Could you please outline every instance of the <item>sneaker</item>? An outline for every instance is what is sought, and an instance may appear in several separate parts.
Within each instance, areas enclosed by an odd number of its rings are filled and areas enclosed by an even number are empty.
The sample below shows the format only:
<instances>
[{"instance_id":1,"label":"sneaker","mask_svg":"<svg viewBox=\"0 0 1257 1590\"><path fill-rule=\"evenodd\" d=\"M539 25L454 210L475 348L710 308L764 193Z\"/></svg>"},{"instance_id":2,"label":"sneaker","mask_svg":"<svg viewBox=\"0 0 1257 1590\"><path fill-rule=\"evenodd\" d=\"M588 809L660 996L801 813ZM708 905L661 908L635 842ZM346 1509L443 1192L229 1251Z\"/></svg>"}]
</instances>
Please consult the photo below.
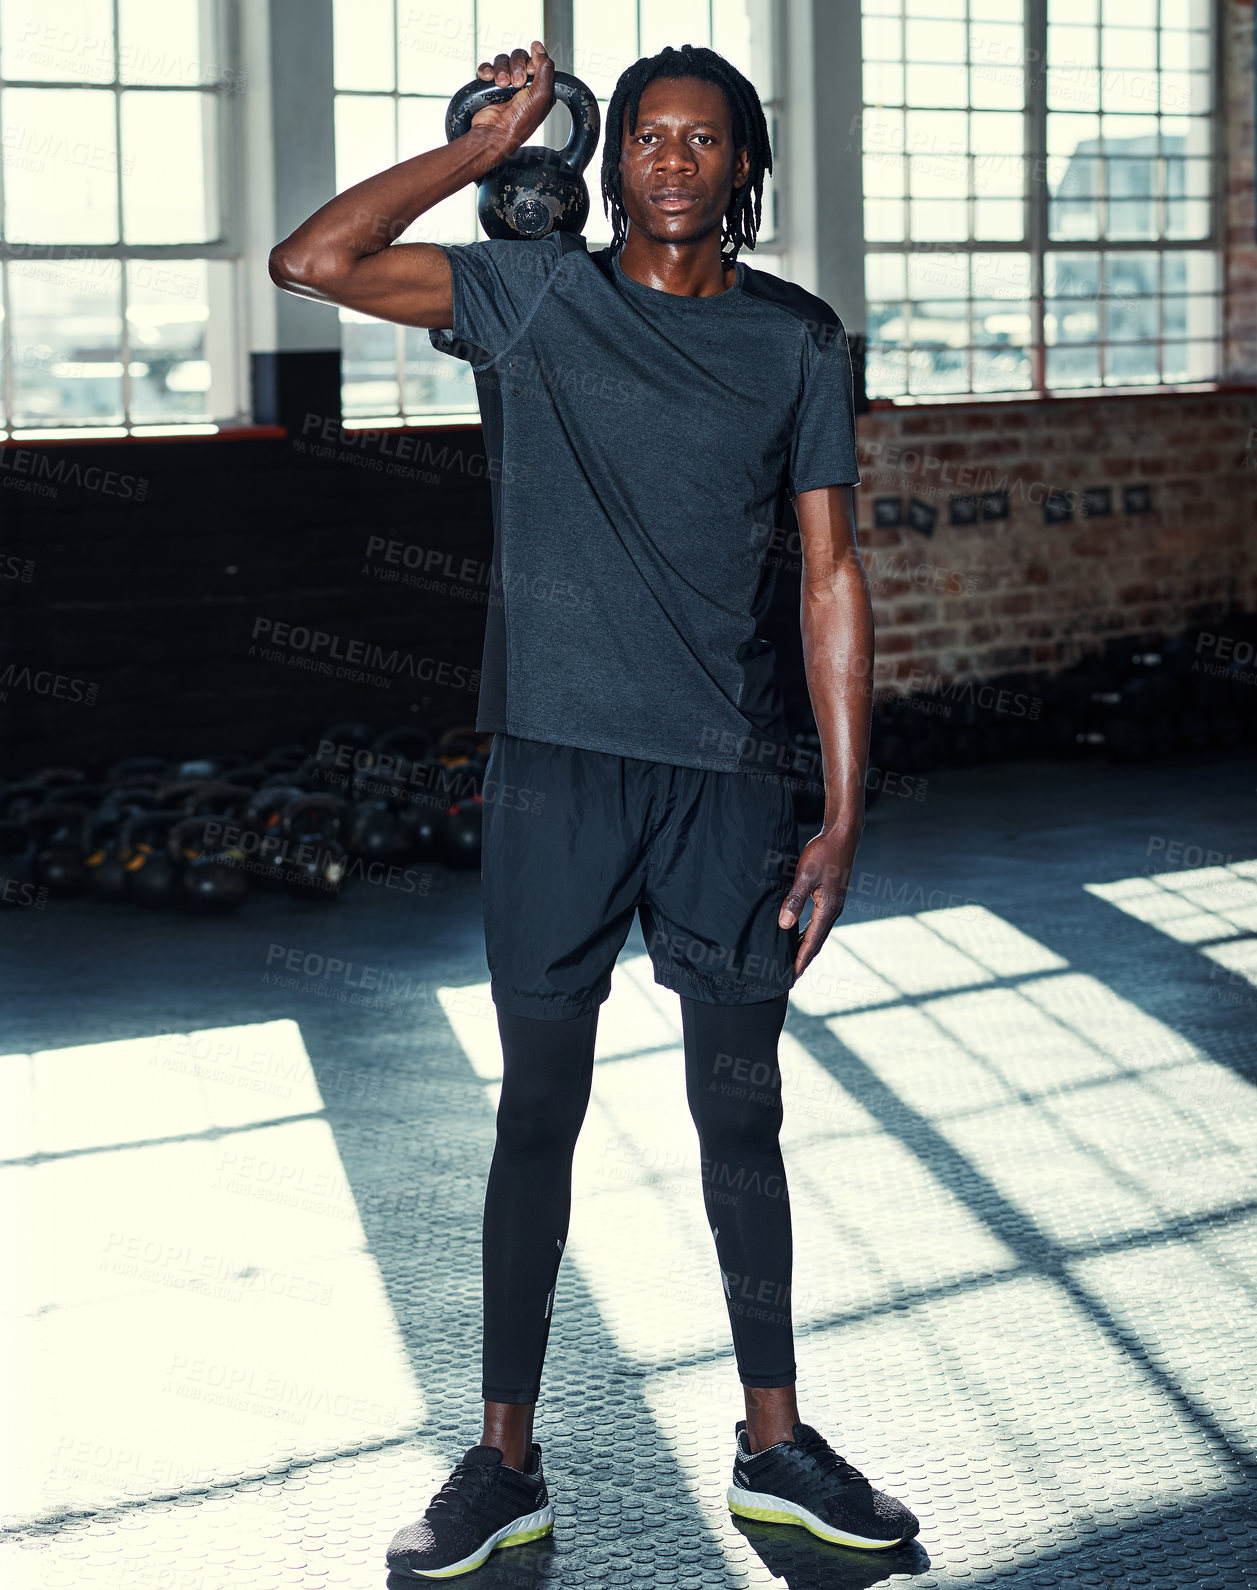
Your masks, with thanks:
<instances>
[{"instance_id":1,"label":"sneaker","mask_svg":"<svg viewBox=\"0 0 1257 1590\"><path fill-rule=\"evenodd\" d=\"M413 1577L444 1578L466 1573L480 1566L495 1548L519 1544L539 1538L552 1530L554 1518L542 1469L540 1444L532 1443L533 1468L530 1475L506 1465L498 1448L484 1444L471 1447L433 1498L421 1519L398 1530L387 1550L388 1570Z\"/></svg>"},{"instance_id":2,"label":"sneaker","mask_svg":"<svg viewBox=\"0 0 1257 1590\"><path fill-rule=\"evenodd\" d=\"M776 1443L752 1454L747 1443L746 1422L740 1419L735 1426L737 1445L732 1484L727 1491L728 1506L735 1515L752 1520L800 1525L830 1544L880 1550L895 1547L915 1537L920 1527L917 1518L897 1500L873 1488L861 1473L839 1456L813 1427L798 1422L793 1426L793 1440Z\"/></svg>"}]
</instances>

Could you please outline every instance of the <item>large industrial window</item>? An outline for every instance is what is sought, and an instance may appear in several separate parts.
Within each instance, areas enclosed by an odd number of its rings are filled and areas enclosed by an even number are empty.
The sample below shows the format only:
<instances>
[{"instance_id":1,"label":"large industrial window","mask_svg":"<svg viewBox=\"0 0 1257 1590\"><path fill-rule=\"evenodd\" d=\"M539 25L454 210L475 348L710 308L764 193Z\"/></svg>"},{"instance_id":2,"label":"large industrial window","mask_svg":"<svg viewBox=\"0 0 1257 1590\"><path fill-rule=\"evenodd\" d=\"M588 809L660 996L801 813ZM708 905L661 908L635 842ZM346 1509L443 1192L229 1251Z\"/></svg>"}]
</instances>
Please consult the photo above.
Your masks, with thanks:
<instances>
[{"instance_id":1,"label":"large industrial window","mask_svg":"<svg viewBox=\"0 0 1257 1590\"><path fill-rule=\"evenodd\" d=\"M545 36L541 0L335 0L336 178L339 191L405 158L444 142L444 112L454 92L473 78L478 61ZM616 0L573 0L563 29L573 39L572 70L592 89L604 110L618 76L631 62L672 42L710 45L731 60L757 85L772 134L778 105L773 97L768 0ZM342 309L343 410L348 424L411 423L477 415L476 393L468 367L432 350L426 331L400 327ZM475 214L475 189L471 184L419 218L399 240L468 243L482 236ZM585 234L591 249L610 241L599 189L601 142L584 174L592 202ZM762 229L753 264L780 273L771 182L765 185ZM564 107L557 105L551 115L564 135L571 125Z\"/></svg>"},{"instance_id":2,"label":"large industrial window","mask_svg":"<svg viewBox=\"0 0 1257 1590\"><path fill-rule=\"evenodd\" d=\"M1219 375L1221 317L1215 165L1215 47L1211 0L862 0L864 81L863 117L869 396L889 398L1206 383Z\"/></svg>"},{"instance_id":3,"label":"large industrial window","mask_svg":"<svg viewBox=\"0 0 1257 1590\"><path fill-rule=\"evenodd\" d=\"M124 435L207 429L241 411L233 302L234 252L224 226L226 103L238 84L227 63L221 17L214 0L4 0L0 7L0 272L0 427L15 438L65 434Z\"/></svg>"}]
</instances>

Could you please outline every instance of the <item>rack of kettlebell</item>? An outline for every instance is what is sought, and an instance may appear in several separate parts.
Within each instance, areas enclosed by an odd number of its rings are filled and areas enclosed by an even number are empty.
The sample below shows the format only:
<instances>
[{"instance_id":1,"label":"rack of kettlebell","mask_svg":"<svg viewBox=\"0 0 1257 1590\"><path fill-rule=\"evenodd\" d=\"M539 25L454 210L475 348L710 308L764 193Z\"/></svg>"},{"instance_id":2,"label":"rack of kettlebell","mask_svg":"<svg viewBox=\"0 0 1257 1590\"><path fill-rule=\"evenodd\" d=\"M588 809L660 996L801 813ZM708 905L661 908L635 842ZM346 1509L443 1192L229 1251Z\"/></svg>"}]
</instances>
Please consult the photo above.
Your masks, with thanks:
<instances>
[{"instance_id":1,"label":"rack of kettlebell","mask_svg":"<svg viewBox=\"0 0 1257 1590\"><path fill-rule=\"evenodd\" d=\"M378 733L362 723L331 725L314 749L298 744L280 746L258 760L227 754L177 762L134 756L113 763L98 781L76 767L48 767L0 788L0 900L15 906L41 904L52 898L86 896L103 903L221 913L237 910L251 893L284 892L312 901L332 901L358 877L373 882L388 878L390 868L429 863L462 870L479 867L484 777L492 736L455 728L434 738L409 726Z\"/></svg>"},{"instance_id":2,"label":"rack of kettlebell","mask_svg":"<svg viewBox=\"0 0 1257 1590\"><path fill-rule=\"evenodd\" d=\"M98 780L77 768L48 767L0 787L0 901L11 906L82 894L102 902L220 912L237 909L252 892L283 891L314 901L331 901L356 880L387 880L389 868L427 864L470 870L479 867L486 764L493 737L462 726L432 737L410 726L379 733L363 723L331 725L315 746L285 745L258 759L218 755L180 763L139 756L116 762ZM1046 756L1136 762L1257 746L1257 615L1235 614L1171 638L1120 636L1063 671L956 680L928 689L875 697L867 801L889 794L924 796L923 775L933 770ZM801 824L819 824L825 802L819 737L811 721L795 729L780 765Z\"/></svg>"}]
</instances>

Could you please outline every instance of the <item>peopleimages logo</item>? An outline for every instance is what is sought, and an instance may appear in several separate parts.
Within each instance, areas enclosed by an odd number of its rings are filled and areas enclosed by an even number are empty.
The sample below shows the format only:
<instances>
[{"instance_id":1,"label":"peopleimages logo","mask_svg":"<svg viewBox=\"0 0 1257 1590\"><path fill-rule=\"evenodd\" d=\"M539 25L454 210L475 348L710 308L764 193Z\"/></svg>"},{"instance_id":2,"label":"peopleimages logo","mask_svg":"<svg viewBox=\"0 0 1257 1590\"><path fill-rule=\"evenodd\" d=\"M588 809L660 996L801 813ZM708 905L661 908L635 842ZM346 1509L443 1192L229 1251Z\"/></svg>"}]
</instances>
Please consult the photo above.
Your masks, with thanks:
<instances>
[{"instance_id":1,"label":"peopleimages logo","mask_svg":"<svg viewBox=\"0 0 1257 1590\"><path fill-rule=\"evenodd\" d=\"M92 465L85 468L78 462L54 457L43 449L0 446L0 470L7 473L6 485L21 476L35 482L74 486L141 502L145 500L149 484L148 479Z\"/></svg>"},{"instance_id":2,"label":"peopleimages logo","mask_svg":"<svg viewBox=\"0 0 1257 1590\"><path fill-rule=\"evenodd\" d=\"M252 639L264 644L250 646L248 654L270 661L291 659L295 653L307 665L330 674L332 662L345 665L336 671L337 676L354 677L357 672L388 687L393 677L407 677L420 681L473 691L479 689L480 671L432 657L418 657L397 648L387 650L377 643L345 638L322 630L258 616L253 623Z\"/></svg>"}]
</instances>

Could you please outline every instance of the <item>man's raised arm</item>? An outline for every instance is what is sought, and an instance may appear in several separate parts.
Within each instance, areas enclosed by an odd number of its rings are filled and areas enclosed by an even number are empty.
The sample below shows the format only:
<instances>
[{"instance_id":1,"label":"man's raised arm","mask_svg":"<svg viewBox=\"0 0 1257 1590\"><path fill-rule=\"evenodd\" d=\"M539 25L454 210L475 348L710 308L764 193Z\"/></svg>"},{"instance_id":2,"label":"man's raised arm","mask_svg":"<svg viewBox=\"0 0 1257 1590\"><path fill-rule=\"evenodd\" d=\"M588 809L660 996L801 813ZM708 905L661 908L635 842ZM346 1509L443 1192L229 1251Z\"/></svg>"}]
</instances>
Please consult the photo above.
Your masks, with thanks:
<instances>
[{"instance_id":1,"label":"man's raised arm","mask_svg":"<svg viewBox=\"0 0 1257 1590\"><path fill-rule=\"evenodd\" d=\"M295 294L353 309L384 320L425 328L449 328L452 320L452 291L449 264L439 246L425 243L400 244L393 241L419 216L514 153L543 122L554 101L554 67L541 41L533 40L531 54L520 47L478 67L477 76L498 86L514 85L520 90L506 103L477 111L466 135L409 159L344 191L324 205L269 253L269 271L276 285Z\"/></svg>"}]
</instances>

